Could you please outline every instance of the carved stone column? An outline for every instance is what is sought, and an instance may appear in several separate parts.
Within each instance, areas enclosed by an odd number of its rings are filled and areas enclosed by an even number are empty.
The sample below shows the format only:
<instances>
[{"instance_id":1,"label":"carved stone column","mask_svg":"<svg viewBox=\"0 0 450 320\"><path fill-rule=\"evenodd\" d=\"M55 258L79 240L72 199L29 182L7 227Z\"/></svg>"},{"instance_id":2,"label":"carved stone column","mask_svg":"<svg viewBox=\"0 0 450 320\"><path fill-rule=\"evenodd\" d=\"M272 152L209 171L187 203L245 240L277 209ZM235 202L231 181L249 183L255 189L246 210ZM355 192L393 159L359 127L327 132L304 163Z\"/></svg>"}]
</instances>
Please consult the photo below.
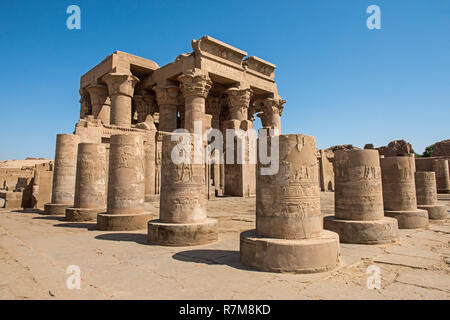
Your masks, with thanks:
<instances>
[{"instance_id":1,"label":"carved stone column","mask_svg":"<svg viewBox=\"0 0 450 320\"><path fill-rule=\"evenodd\" d=\"M205 108L206 113L212 115L211 126L211 127L216 129L220 129L220 114L222 106L222 102L220 97L212 96L208 96L206 100L206 110Z\"/></svg>"},{"instance_id":2,"label":"carved stone column","mask_svg":"<svg viewBox=\"0 0 450 320\"><path fill-rule=\"evenodd\" d=\"M435 160L433 165L436 176L437 190L438 193L445 194L450 194L450 184L449 165L448 160L444 159L437 159L439 160Z\"/></svg>"},{"instance_id":3,"label":"carved stone column","mask_svg":"<svg viewBox=\"0 0 450 320\"><path fill-rule=\"evenodd\" d=\"M379 244L396 242L398 237L398 224L396 219L384 217L380 162L379 155L377 150L337 150L334 161L335 167L335 216L326 217L324 221L324 228L338 233L341 242L349 243L370 244Z\"/></svg>"},{"instance_id":4,"label":"carved stone column","mask_svg":"<svg viewBox=\"0 0 450 320\"><path fill-rule=\"evenodd\" d=\"M414 157L401 156L399 157L389 157L380 159L382 178L383 199L384 205L385 216L396 218L400 229L426 228L428 225L428 211L417 208L417 203L414 172L415 168Z\"/></svg>"},{"instance_id":5,"label":"carved stone column","mask_svg":"<svg viewBox=\"0 0 450 320\"><path fill-rule=\"evenodd\" d=\"M245 152L242 156L242 159L238 159L237 152L238 145L235 137L234 150L225 150L225 194L228 195L245 197L256 194L256 173L255 164L248 164L250 140L247 135L242 142L245 147ZM230 117L230 120L224 121L223 127L226 131L231 130L237 133L238 130L248 131L253 129L253 124L251 120L248 120L248 110L252 93L252 89L248 88L231 88L227 90L227 98ZM233 164L228 162L226 152L235 152ZM227 134L225 134L225 140L227 139ZM243 163L239 165L238 161ZM227 143L225 142L225 147Z\"/></svg>"},{"instance_id":6,"label":"carved stone column","mask_svg":"<svg viewBox=\"0 0 450 320\"><path fill-rule=\"evenodd\" d=\"M110 73L103 76L102 80L107 84L110 98L111 98L110 124L125 127L131 127L132 107L132 99L134 92L135 85L139 82L138 78L130 74L120 73Z\"/></svg>"},{"instance_id":7,"label":"carved stone column","mask_svg":"<svg viewBox=\"0 0 450 320\"><path fill-rule=\"evenodd\" d=\"M104 211L106 204L106 177L107 173L106 162L106 149L104 144L88 143L81 143L78 145L77 168L76 177L74 206L66 209L66 214L65 219L68 221L86 221L95 220L98 213Z\"/></svg>"},{"instance_id":8,"label":"carved stone column","mask_svg":"<svg viewBox=\"0 0 450 320\"><path fill-rule=\"evenodd\" d=\"M448 217L447 211L447 207L443 204L439 204L437 198L437 190L436 183L435 172L430 171L426 172L415 172L415 180L417 201L417 205L418 209L423 209L428 211L429 219L438 220L442 220Z\"/></svg>"},{"instance_id":9,"label":"carved stone column","mask_svg":"<svg viewBox=\"0 0 450 320\"><path fill-rule=\"evenodd\" d=\"M145 183L145 158L143 142L143 137L136 134L118 134L111 136L110 142L108 192L107 197L107 213L98 213L97 220L97 227L99 230L122 231L143 229L150 218L151 214L144 211Z\"/></svg>"},{"instance_id":10,"label":"carved stone column","mask_svg":"<svg viewBox=\"0 0 450 320\"><path fill-rule=\"evenodd\" d=\"M108 90L107 86L100 84L93 84L86 88L90 96L90 99L92 107L92 113L95 119L99 119L105 124L110 124L110 117L111 101L108 95Z\"/></svg>"},{"instance_id":11,"label":"carved stone column","mask_svg":"<svg viewBox=\"0 0 450 320\"><path fill-rule=\"evenodd\" d=\"M178 78L181 90L185 99L185 114L184 125L185 129L192 133L194 132L194 121L203 121L205 112L205 100L208 95L212 82L209 78L208 74L199 69L192 69L179 76Z\"/></svg>"},{"instance_id":12,"label":"carved stone column","mask_svg":"<svg viewBox=\"0 0 450 320\"><path fill-rule=\"evenodd\" d=\"M278 129L281 134L281 117L283 109L283 105L286 101L281 99L268 98L263 100L262 105L262 113L257 114L261 119L262 124L263 128L272 129Z\"/></svg>"},{"instance_id":13,"label":"carved stone column","mask_svg":"<svg viewBox=\"0 0 450 320\"><path fill-rule=\"evenodd\" d=\"M163 137L162 149L161 195L159 215L160 219L149 221L148 226L148 242L159 245L180 246L198 245L216 241L218 237L218 221L207 216L204 162L195 163L195 152L202 152L194 142L194 134L181 134L177 135L180 141L172 141L173 134L168 134ZM184 150L190 150L190 157L183 160L173 158L174 148L179 148L181 143Z\"/></svg>"},{"instance_id":14,"label":"carved stone column","mask_svg":"<svg viewBox=\"0 0 450 320\"><path fill-rule=\"evenodd\" d=\"M328 271L338 266L339 246L339 237L336 233L323 229L322 224L323 219L320 208L320 190L316 154L315 137L297 134L279 136L279 159L283 159L279 164L279 170L274 174L267 174L261 170L266 165L258 164L258 188L256 198L256 230L243 231L240 236L240 259L243 264L260 270L274 272L288 272L307 273Z\"/></svg>"},{"instance_id":15,"label":"carved stone column","mask_svg":"<svg viewBox=\"0 0 450 320\"><path fill-rule=\"evenodd\" d=\"M81 96L79 101L80 103L80 119L84 119L87 116L91 114L92 110L91 104L90 102L89 95L86 90L81 89L79 90L80 96Z\"/></svg>"},{"instance_id":16,"label":"carved stone column","mask_svg":"<svg viewBox=\"0 0 450 320\"><path fill-rule=\"evenodd\" d=\"M158 84L152 89L156 92L156 97L159 108L159 125L158 130L160 131L171 132L177 129L177 106L180 104L179 99L179 88L174 85L162 84Z\"/></svg>"},{"instance_id":17,"label":"carved stone column","mask_svg":"<svg viewBox=\"0 0 450 320\"><path fill-rule=\"evenodd\" d=\"M51 203L44 204L44 210L45 214L65 214L66 208L73 206L74 202L75 186L77 166L77 159L78 145L80 141L80 136L69 134L58 134L56 141L55 159L52 192L52 198Z\"/></svg>"},{"instance_id":18,"label":"carved stone column","mask_svg":"<svg viewBox=\"0 0 450 320\"><path fill-rule=\"evenodd\" d=\"M153 116L156 110L156 99L154 95L152 94L148 94L142 93L140 94L135 94L133 98L133 99L137 114L137 122L140 123L144 122L149 120L146 118L150 115L153 120Z\"/></svg>"}]
</instances>

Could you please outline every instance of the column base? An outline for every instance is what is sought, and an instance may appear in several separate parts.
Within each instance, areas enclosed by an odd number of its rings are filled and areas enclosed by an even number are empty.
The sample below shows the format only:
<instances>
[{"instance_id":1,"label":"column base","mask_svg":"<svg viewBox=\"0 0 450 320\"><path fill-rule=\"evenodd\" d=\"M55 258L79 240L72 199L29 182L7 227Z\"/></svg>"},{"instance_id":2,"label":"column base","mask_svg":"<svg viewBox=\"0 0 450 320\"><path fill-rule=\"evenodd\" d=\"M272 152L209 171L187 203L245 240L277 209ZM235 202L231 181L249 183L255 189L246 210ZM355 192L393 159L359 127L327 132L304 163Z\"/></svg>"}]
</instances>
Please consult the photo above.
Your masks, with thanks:
<instances>
[{"instance_id":1,"label":"column base","mask_svg":"<svg viewBox=\"0 0 450 320\"><path fill-rule=\"evenodd\" d=\"M324 229L325 229L335 232L339 235L340 242L344 243L367 244L378 244L395 243L398 239L398 223L396 219L392 218L384 218L379 220L365 221L343 220L337 219L333 216L328 216L324 218Z\"/></svg>"},{"instance_id":2,"label":"column base","mask_svg":"<svg viewBox=\"0 0 450 320\"><path fill-rule=\"evenodd\" d=\"M66 209L73 206L73 204L60 204L46 203L48 204L44 204L44 212L41 214L48 215L65 215Z\"/></svg>"},{"instance_id":3,"label":"column base","mask_svg":"<svg viewBox=\"0 0 450 320\"><path fill-rule=\"evenodd\" d=\"M308 273L312 273L329 271L337 267L339 260L339 235L330 231L324 230L319 237L308 239L290 240L258 237L255 230L250 230L240 233L240 259L242 264L262 271L275 272Z\"/></svg>"},{"instance_id":4,"label":"column base","mask_svg":"<svg viewBox=\"0 0 450 320\"><path fill-rule=\"evenodd\" d=\"M146 195L145 198L145 202L159 202L160 200L160 196L159 194L156 194L152 195Z\"/></svg>"},{"instance_id":5,"label":"column base","mask_svg":"<svg viewBox=\"0 0 450 320\"><path fill-rule=\"evenodd\" d=\"M448 218L447 208L445 205L441 205L437 204L438 205L417 205L418 209L422 209L428 211L428 213L429 219L436 220L443 220Z\"/></svg>"},{"instance_id":6,"label":"column base","mask_svg":"<svg viewBox=\"0 0 450 320\"><path fill-rule=\"evenodd\" d=\"M391 217L397 219L399 229L407 229L426 228L428 225L428 212L425 210L418 209L413 211L384 211L386 217Z\"/></svg>"},{"instance_id":7,"label":"column base","mask_svg":"<svg viewBox=\"0 0 450 320\"><path fill-rule=\"evenodd\" d=\"M68 221L77 222L88 221L92 221L97 219L97 214L105 211L105 208L97 209L99 208L76 208L70 207L66 209L65 216L65 220Z\"/></svg>"},{"instance_id":8,"label":"column base","mask_svg":"<svg viewBox=\"0 0 450 320\"><path fill-rule=\"evenodd\" d=\"M208 218L205 221L197 223L188 223L184 224L178 223L164 223L159 220L153 220L148 222L148 241L150 244L154 244L166 246L191 246L205 244L217 241L218 239L218 219Z\"/></svg>"},{"instance_id":9,"label":"column base","mask_svg":"<svg viewBox=\"0 0 450 320\"><path fill-rule=\"evenodd\" d=\"M117 214L99 213L97 216L97 229L105 231L129 231L145 229L148 222L152 217L151 213L124 214Z\"/></svg>"},{"instance_id":10,"label":"column base","mask_svg":"<svg viewBox=\"0 0 450 320\"><path fill-rule=\"evenodd\" d=\"M440 194L450 194L450 190L448 189L443 189L439 190L438 188L437 193Z\"/></svg>"}]
</instances>

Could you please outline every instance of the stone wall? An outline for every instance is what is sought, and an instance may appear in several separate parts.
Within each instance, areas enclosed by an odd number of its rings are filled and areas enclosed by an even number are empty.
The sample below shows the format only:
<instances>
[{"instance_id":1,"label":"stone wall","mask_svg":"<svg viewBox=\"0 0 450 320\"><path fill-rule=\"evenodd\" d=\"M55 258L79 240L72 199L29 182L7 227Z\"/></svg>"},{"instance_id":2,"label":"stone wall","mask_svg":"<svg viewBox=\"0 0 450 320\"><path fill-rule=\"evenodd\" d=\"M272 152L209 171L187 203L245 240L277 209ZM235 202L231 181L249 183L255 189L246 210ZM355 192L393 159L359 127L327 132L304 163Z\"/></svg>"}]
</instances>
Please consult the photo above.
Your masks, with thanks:
<instances>
[{"instance_id":1,"label":"stone wall","mask_svg":"<svg viewBox=\"0 0 450 320\"><path fill-rule=\"evenodd\" d=\"M433 154L433 156L450 156L450 139L446 140L445 140L435 143Z\"/></svg>"}]
</instances>

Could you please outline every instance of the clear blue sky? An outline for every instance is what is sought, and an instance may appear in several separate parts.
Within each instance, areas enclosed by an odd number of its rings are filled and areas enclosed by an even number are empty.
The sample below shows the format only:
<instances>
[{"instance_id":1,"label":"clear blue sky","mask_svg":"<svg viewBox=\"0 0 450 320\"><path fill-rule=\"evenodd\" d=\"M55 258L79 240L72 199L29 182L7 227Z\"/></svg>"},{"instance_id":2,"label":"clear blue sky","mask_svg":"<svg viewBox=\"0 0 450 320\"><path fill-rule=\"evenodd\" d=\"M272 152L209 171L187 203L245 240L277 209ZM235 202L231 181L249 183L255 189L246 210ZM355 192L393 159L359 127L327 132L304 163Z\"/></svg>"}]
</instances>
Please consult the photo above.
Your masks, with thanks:
<instances>
[{"instance_id":1,"label":"clear blue sky","mask_svg":"<svg viewBox=\"0 0 450 320\"><path fill-rule=\"evenodd\" d=\"M18 159L28 157L53 157L56 133L72 133L79 114L79 77L116 49L154 60L161 66L172 61L180 54L191 51L190 40L209 35L276 64L276 79L281 96L287 101L282 119L283 133L301 133L316 136L319 148L348 143L361 147L366 143L384 145L394 139L405 139L413 144L414 149L421 153L427 145L450 137L450 0L391 1L364 0L254 1L187 1L95 1L91 0L57 1L2 1L0 5L0 159ZM66 9L71 3L81 7L81 30L67 30L66 25ZM366 28L367 8L371 3L381 7L381 30L370 30Z\"/></svg>"}]
</instances>

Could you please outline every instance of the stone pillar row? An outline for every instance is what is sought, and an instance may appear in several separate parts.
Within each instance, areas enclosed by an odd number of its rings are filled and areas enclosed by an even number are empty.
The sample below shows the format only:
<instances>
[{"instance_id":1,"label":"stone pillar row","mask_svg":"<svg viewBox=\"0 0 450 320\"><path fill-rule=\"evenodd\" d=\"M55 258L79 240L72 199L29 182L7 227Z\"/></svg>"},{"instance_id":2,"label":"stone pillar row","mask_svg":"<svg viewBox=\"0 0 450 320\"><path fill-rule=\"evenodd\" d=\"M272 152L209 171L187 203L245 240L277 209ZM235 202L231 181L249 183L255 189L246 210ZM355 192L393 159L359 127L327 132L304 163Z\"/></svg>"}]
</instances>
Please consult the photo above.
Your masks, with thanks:
<instances>
[{"instance_id":1,"label":"stone pillar row","mask_svg":"<svg viewBox=\"0 0 450 320\"><path fill-rule=\"evenodd\" d=\"M448 215L446 206L438 204L436 183L435 172L430 171L428 172L415 172L415 181L417 201L417 207L420 209L427 210L428 212L429 219L438 220L446 219Z\"/></svg>"},{"instance_id":2,"label":"stone pillar row","mask_svg":"<svg viewBox=\"0 0 450 320\"><path fill-rule=\"evenodd\" d=\"M341 241L347 243L370 244L380 244L396 242L398 239L398 224L396 219L384 217L382 184L380 162L379 155L377 150L339 150L335 152L334 166L335 180L335 216L329 216L324 219L324 228L338 233Z\"/></svg>"}]
</instances>

